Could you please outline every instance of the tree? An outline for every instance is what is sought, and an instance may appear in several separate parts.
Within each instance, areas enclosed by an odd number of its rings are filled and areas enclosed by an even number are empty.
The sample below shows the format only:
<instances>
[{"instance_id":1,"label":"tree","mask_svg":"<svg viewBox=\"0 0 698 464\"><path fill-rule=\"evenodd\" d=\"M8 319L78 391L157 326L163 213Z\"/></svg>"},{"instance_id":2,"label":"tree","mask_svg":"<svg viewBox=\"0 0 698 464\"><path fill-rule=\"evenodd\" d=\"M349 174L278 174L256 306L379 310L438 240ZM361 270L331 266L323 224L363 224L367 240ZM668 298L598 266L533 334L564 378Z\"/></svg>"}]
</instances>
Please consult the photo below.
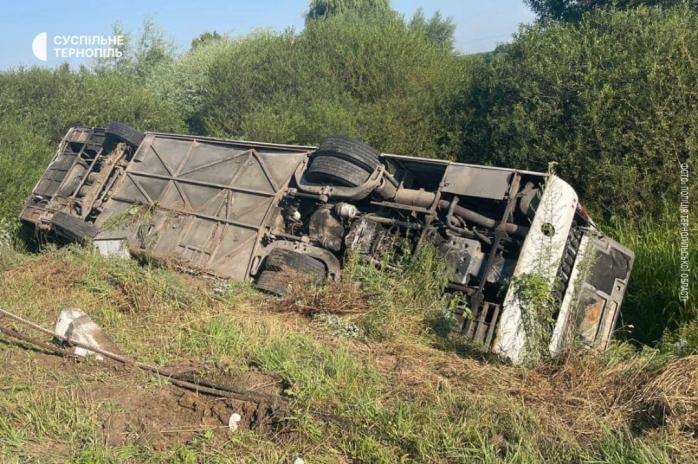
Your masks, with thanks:
<instances>
[{"instance_id":1,"label":"tree","mask_svg":"<svg viewBox=\"0 0 698 464\"><path fill-rule=\"evenodd\" d=\"M455 89L462 73L460 56L434 44L423 35L412 32L400 15L359 17L352 14L340 14L308 22L301 33L289 30L281 34L263 31L233 40L221 56L211 63L209 81L205 85L204 103L194 122L210 135L303 144L316 143L329 134L340 133L359 138L384 151L419 154L423 156L448 156L434 140L439 130L439 106Z\"/></svg>"},{"instance_id":2,"label":"tree","mask_svg":"<svg viewBox=\"0 0 698 464\"><path fill-rule=\"evenodd\" d=\"M197 37L192 40L191 45L192 50L198 47L206 44L212 41L218 40L222 38L220 34L215 31L211 32L206 32L201 34Z\"/></svg>"},{"instance_id":3,"label":"tree","mask_svg":"<svg viewBox=\"0 0 698 464\"><path fill-rule=\"evenodd\" d=\"M449 50L453 50L454 40L454 34L456 26L451 17L444 17L437 11L431 18L427 19L421 7L413 16L409 24L409 29L414 32L422 34L431 42L438 46Z\"/></svg>"},{"instance_id":4,"label":"tree","mask_svg":"<svg viewBox=\"0 0 698 464\"><path fill-rule=\"evenodd\" d=\"M147 78L156 70L163 66L171 64L175 59L175 51L176 47L174 41L161 30L152 19L144 19L141 33L135 41L130 33L124 31L123 26L118 23L113 26L113 35L123 37L123 43L119 48L121 57L107 58L98 58L94 64L94 69L98 71L107 71L112 70L128 74L133 74L141 78Z\"/></svg>"},{"instance_id":5,"label":"tree","mask_svg":"<svg viewBox=\"0 0 698 464\"><path fill-rule=\"evenodd\" d=\"M550 161L558 161L558 172L573 185L596 218L617 216L658 217L663 211L663 198L673 202L678 196L677 163L698 164L698 93L695 86L698 81L698 12L685 6L668 9L642 7L626 10L599 11L587 15L577 24L556 23L544 26L538 24L522 30L513 43L470 62L460 96L446 117L455 118L461 134L450 142L459 149L459 161L482 163L544 171ZM695 179L688 188L698 189Z\"/></svg>"},{"instance_id":6,"label":"tree","mask_svg":"<svg viewBox=\"0 0 698 464\"><path fill-rule=\"evenodd\" d=\"M334 16L345 13L353 13L362 16L371 16L388 15L394 13L390 6L389 0L311 0L308 11L306 14L306 21L309 21Z\"/></svg>"},{"instance_id":7,"label":"tree","mask_svg":"<svg viewBox=\"0 0 698 464\"><path fill-rule=\"evenodd\" d=\"M175 51L175 44L152 20L146 19L143 23L143 29L141 34L136 43L136 47L134 51L134 55L136 66L136 72L139 76L144 77L152 73L154 69L174 61Z\"/></svg>"},{"instance_id":8,"label":"tree","mask_svg":"<svg viewBox=\"0 0 698 464\"><path fill-rule=\"evenodd\" d=\"M640 6L653 6L670 7L680 5L685 3L694 8L698 9L698 0L525 0L525 1L542 22L561 21L567 21L572 22L581 20L582 16L586 13L598 8L613 7L620 9L625 9L634 8Z\"/></svg>"}]
</instances>

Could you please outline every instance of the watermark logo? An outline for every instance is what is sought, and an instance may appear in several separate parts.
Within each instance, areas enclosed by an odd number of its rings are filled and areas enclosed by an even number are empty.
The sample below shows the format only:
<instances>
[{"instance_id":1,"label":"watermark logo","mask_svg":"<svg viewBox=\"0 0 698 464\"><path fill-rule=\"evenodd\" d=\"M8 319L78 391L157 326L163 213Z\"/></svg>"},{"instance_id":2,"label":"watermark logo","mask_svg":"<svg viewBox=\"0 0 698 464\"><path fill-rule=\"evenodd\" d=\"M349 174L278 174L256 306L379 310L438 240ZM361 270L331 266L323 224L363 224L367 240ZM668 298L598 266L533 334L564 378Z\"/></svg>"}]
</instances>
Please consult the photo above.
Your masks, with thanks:
<instances>
[{"instance_id":1,"label":"watermark logo","mask_svg":"<svg viewBox=\"0 0 698 464\"><path fill-rule=\"evenodd\" d=\"M36 58L42 61L47 61L49 54L49 45L51 56L57 58L119 58L123 56L124 37L120 35L103 36L103 35L53 35L50 40L47 32L41 32L35 36L32 42L32 51Z\"/></svg>"},{"instance_id":2,"label":"watermark logo","mask_svg":"<svg viewBox=\"0 0 698 464\"><path fill-rule=\"evenodd\" d=\"M680 279L679 300L686 304L689 297L689 289L690 283L689 278L690 274L689 253L690 240L689 233L690 233L689 222L690 213L689 208L689 165L686 163L680 163L680 192L679 196L680 238L679 252L680 262Z\"/></svg>"},{"instance_id":3,"label":"watermark logo","mask_svg":"<svg viewBox=\"0 0 698 464\"><path fill-rule=\"evenodd\" d=\"M41 33L37 34L32 43L32 50L34 54L39 60L43 61L47 61L47 35L46 31Z\"/></svg>"}]
</instances>

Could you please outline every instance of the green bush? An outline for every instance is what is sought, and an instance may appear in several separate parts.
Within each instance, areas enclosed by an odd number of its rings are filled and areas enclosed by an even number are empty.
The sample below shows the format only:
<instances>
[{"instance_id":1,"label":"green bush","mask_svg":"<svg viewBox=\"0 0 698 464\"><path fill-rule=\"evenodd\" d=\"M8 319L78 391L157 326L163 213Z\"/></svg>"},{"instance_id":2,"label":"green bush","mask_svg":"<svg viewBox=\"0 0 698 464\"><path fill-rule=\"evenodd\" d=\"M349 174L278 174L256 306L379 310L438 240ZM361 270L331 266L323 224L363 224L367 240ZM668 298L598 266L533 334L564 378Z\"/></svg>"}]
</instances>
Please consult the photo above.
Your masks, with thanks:
<instances>
[{"instance_id":1,"label":"green bush","mask_svg":"<svg viewBox=\"0 0 698 464\"><path fill-rule=\"evenodd\" d=\"M597 215L659 214L663 197L676 199L678 187L678 160L694 165L698 163L698 90L698 12L685 6L669 10L642 8L626 11L598 11L576 24L557 24L546 27L538 25L522 29L513 43L473 62L468 69L469 77L454 101L445 133L463 161L544 170L550 160L558 161L560 175L570 181Z\"/></svg>"},{"instance_id":2,"label":"green bush","mask_svg":"<svg viewBox=\"0 0 698 464\"><path fill-rule=\"evenodd\" d=\"M680 245L678 208L667 202L662 207L661 216L655 221L647 221L643 219L618 219L608 226L608 234L635 251L635 260L630 279L628 291L623 302L622 310L621 331L625 338L649 344L653 344L659 341L665 333L673 331L683 324L689 324L682 329L682 336L695 349L698 333L695 321L691 328L690 321L694 321L698 315L697 294L698 270L694 265L690 271L689 280L690 284L688 301L684 304L679 300L680 278ZM692 246L689 250L689 263L698 262L698 249Z\"/></svg>"},{"instance_id":3,"label":"green bush","mask_svg":"<svg viewBox=\"0 0 698 464\"><path fill-rule=\"evenodd\" d=\"M209 84L209 73L211 66L223 59L226 52L230 50L232 41L224 37L211 35L211 37L202 39L188 52L184 54L176 60L165 60L155 66L153 71L145 77L145 85L159 97L173 106L175 111L187 124L189 131L196 133L201 133L205 130L199 123L203 106L206 100Z\"/></svg>"},{"instance_id":4,"label":"green bush","mask_svg":"<svg viewBox=\"0 0 698 464\"><path fill-rule=\"evenodd\" d=\"M91 126L104 126L114 120L133 125L141 130L174 130L183 129L181 119L170 104L156 97L154 93L144 89L142 84L131 76L116 72L91 72L85 69L72 73L66 66L53 70L34 68L17 70L0 74L0 118L4 121L9 118L29 123L36 134L49 137L52 143L58 142L70 126L76 125Z\"/></svg>"},{"instance_id":5,"label":"green bush","mask_svg":"<svg viewBox=\"0 0 698 464\"><path fill-rule=\"evenodd\" d=\"M210 134L221 136L235 136L279 142L313 143L334 132L357 136L383 150L432 156L439 154L441 148L435 138L440 123L439 112L447 96L454 91L461 75L464 60L428 38L422 30L411 30L400 17L362 17L347 13L310 22L301 34L288 31L283 33L261 32L234 41L229 51L211 66L209 90L200 125Z\"/></svg>"},{"instance_id":6,"label":"green bush","mask_svg":"<svg viewBox=\"0 0 698 464\"><path fill-rule=\"evenodd\" d=\"M0 176L3 180L0 184L0 218L15 222L23 201L46 168L61 138L70 126L104 126L113 121L122 121L143 130L167 130L174 131L183 129L183 124L170 104L161 100L129 76L114 72L104 72L96 73L85 70L74 72L64 67L53 70L31 68L0 73Z\"/></svg>"},{"instance_id":7,"label":"green bush","mask_svg":"<svg viewBox=\"0 0 698 464\"><path fill-rule=\"evenodd\" d=\"M3 180L0 184L0 218L9 224L18 214L24 199L31 190L48 162L54 149L45 138L33 131L32 125L27 122L11 121L3 121L0 125L0 176Z\"/></svg>"}]
</instances>

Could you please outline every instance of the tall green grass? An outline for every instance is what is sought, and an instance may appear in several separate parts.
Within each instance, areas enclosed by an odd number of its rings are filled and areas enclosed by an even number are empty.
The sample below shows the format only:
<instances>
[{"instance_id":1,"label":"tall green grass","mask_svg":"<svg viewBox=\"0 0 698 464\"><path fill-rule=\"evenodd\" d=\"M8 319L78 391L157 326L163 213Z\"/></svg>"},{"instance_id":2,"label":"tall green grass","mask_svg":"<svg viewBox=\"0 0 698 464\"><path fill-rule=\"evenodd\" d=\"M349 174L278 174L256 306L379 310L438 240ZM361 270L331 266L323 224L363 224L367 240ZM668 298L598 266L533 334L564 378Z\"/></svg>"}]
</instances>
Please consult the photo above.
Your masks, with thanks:
<instances>
[{"instance_id":1,"label":"tall green grass","mask_svg":"<svg viewBox=\"0 0 698 464\"><path fill-rule=\"evenodd\" d=\"M648 344L655 344L669 331L675 330L683 324L689 323L698 317L698 304L696 296L698 292L698 267L694 264L690 271L690 284L689 299L685 305L679 300L680 278L680 233L678 203L678 199L675 205L665 201L660 218L619 218L612 221L607 229L609 235L635 252L635 263L631 274L629 286L622 307L621 332L625 338ZM689 246L689 263L698 263L698 247ZM695 224L691 236L696 233ZM696 214L692 223L696 224Z\"/></svg>"},{"instance_id":2,"label":"tall green grass","mask_svg":"<svg viewBox=\"0 0 698 464\"><path fill-rule=\"evenodd\" d=\"M356 255L351 256L343 277L355 281L368 296L371 309L358 321L369 337L378 340L392 339L401 335L418 335L426 333L427 324L437 318L444 304L442 297L443 291L448 281L448 274L445 263L434 246L424 242L414 253L408 253L389 264L397 267L389 272L385 270L389 263L391 256L385 256L380 267L360 261Z\"/></svg>"}]
</instances>

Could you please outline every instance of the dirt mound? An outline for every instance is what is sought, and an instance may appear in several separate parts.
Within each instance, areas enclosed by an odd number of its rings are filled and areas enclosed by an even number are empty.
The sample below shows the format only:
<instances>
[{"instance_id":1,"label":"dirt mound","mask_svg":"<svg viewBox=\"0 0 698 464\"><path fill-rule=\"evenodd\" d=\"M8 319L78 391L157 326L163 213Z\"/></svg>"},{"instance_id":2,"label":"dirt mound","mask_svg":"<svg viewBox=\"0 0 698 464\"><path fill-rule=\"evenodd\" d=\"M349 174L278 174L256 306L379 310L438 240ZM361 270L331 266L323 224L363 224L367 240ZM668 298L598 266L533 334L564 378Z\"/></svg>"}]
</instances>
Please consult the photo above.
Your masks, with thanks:
<instances>
[{"instance_id":1,"label":"dirt mound","mask_svg":"<svg viewBox=\"0 0 698 464\"><path fill-rule=\"evenodd\" d=\"M283 383L278 377L253 368L233 376L214 369L202 369L194 363L182 361L168 367L172 371L180 372L184 375L200 375L208 381L221 385L233 386L239 391L246 391L269 399L263 401L222 397L190 391L159 380L151 386L144 382L149 374L120 367L115 368L121 374L107 384L88 384L81 389L88 400L99 404L99 415L105 440L110 446L117 446L136 439L148 443L156 450L163 450L183 443L199 432L212 431L217 437L243 430L252 430L260 434L284 434L288 412L286 403L275 399L282 391Z\"/></svg>"},{"instance_id":2,"label":"dirt mound","mask_svg":"<svg viewBox=\"0 0 698 464\"><path fill-rule=\"evenodd\" d=\"M106 385L90 385L85 388L87 400L99 403L99 415L105 440L111 446L118 446L134 439L148 443L156 450L163 450L183 443L199 432L212 431L218 435L234 433L229 427L231 416L238 414L240 419L237 423L237 430L252 430L264 434L282 432L285 410L272 403L259 403L229 398L221 398L184 390L171 385L158 385L151 388L141 389L130 387L123 380L118 383ZM259 379L262 373L254 376Z\"/></svg>"}]
</instances>

